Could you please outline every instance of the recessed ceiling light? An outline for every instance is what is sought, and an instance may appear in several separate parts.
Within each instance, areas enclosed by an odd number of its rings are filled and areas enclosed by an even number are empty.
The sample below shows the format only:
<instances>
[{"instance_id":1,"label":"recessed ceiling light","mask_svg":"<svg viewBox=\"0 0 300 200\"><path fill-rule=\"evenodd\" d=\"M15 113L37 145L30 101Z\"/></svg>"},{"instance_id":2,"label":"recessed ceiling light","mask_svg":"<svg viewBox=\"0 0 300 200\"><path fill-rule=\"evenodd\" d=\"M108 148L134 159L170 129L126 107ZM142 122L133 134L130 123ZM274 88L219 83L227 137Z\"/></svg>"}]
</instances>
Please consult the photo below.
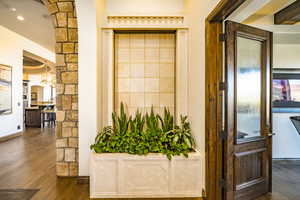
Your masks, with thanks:
<instances>
[{"instance_id":1,"label":"recessed ceiling light","mask_svg":"<svg viewBox=\"0 0 300 200\"><path fill-rule=\"evenodd\" d=\"M19 15L18 17L17 15L17 19L21 21L24 21L24 17Z\"/></svg>"},{"instance_id":2,"label":"recessed ceiling light","mask_svg":"<svg viewBox=\"0 0 300 200\"><path fill-rule=\"evenodd\" d=\"M14 12L16 11L16 8L11 8L10 10Z\"/></svg>"}]
</instances>

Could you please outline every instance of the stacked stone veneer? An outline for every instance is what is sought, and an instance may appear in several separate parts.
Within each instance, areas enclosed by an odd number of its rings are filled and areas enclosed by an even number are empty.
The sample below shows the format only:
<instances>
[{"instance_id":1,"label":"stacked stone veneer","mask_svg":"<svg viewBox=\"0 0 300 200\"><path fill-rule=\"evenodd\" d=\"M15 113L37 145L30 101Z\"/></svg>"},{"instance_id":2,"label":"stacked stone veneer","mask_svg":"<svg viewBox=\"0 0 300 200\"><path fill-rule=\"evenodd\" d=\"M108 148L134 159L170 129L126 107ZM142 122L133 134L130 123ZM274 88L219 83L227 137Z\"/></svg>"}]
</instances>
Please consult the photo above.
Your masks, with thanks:
<instances>
[{"instance_id":1,"label":"stacked stone veneer","mask_svg":"<svg viewBox=\"0 0 300 200\"><path fill-rule=\"evenodd\" d=\"M77 18L74 0L42 0L47 7L53 19L55 28L56 46L56 92L57 96L56 101L57 110L56 133L56 145L57 155L56 172L58 176L78 176L78 39Z\"/></svg>"}]
</instances>

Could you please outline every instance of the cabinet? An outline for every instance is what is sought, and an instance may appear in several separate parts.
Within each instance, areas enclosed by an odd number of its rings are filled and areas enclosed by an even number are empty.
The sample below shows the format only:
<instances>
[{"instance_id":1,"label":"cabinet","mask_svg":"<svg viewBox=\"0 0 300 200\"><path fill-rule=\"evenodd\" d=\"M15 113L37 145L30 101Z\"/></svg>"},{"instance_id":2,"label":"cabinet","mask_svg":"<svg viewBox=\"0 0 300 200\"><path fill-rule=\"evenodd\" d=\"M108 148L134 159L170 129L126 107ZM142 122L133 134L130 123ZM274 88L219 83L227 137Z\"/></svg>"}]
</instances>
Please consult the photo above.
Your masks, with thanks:
<instances>
[{"instance_id":1,"label":"cabinet","mask_svg":"<svg viewBox=\"0 0 300 200\"><path fill-rule=\"evenodd\" d=\"M25 111L25 123L26 127L41 127L41 110L37 108L26 108Z\"/></svg>"}]
</instances>

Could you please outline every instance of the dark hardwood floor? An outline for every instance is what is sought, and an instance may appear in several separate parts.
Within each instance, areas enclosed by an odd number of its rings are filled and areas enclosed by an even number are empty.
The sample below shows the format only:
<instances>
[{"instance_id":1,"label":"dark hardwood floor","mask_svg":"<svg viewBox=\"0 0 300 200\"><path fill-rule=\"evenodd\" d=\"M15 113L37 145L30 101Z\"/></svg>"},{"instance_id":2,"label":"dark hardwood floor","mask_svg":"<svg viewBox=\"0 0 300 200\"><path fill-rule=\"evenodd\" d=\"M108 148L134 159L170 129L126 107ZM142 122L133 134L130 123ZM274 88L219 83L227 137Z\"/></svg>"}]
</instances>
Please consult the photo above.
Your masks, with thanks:
<instances>
[{"instance_id":1,"label":"dark hardwood floor","mask_svg":"<svg viewBox=\"0 0 300 200\"><path fill-rule=\"evenodd\" d=\"M23 136L0 143L0 189L40 189L32 199L33 200L89 200L89 186L86 184L77 184L77 180L74 178L57 178L55 174L55 161L56 157L55 148L55 140L54 129L44 129L33 128L25 130ZM273 194L267 195L256 200L300 200L300 161L273 161Z\"/></svg>"},{"instance_id":2,"label":"dark hardwood floor","mask_svg":"<svg viewBox=\"0 0 300 200\"><path fill-rule=\"evenodd\" d=\"M55 141L54 129L45 129L42 131L38 128L32 128L26 130L22 136L2 143L0 143L0 189L40 189L32 199L37 200L87 200L89 195L88 185L78 185L76 179L72 178L57 178L55 171L55 162L56 158Z\"/></svg>"},{"instance_id":3,"label":"dark hardwood floor","mask_svg":"<svg viewBox=\"0 0 300 200\"><path fill-rule=\"evenodd\" d=\"M260 200L300 200L300 160L274 160L273 163L273 193L266 196L262 198L257 199Z\"/></svg>"},{"instance_id":4,"label":"dark hardwood floor","mask_svg":"<svg viewBox=\"0 0 300 200\"><path fill-rule=\"evenodd\" d=\"M285 161L274 161L273 164L273 190L278 193L281 194L284 198L289 199L296 200L300 200L300 160L295 161L291 160L287 160Z\"/></svg>"}]
</instances>

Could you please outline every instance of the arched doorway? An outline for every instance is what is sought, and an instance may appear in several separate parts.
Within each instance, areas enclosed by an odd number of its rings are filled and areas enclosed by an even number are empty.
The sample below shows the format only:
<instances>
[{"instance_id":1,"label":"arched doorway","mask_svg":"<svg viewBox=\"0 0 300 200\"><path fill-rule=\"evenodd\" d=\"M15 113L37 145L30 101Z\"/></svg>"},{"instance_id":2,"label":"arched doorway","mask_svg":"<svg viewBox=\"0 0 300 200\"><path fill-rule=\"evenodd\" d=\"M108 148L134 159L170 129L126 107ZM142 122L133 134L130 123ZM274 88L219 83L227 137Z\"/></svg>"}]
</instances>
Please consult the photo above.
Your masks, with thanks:
<instances>
[{"instance_id":1,"label":"arched doorway","mask_svg":"<svg viewBox=\"0 0 300 200\"><path fill-rule=\"evenodd\" d=\"M56 47L55 45L56 59L56 89L57 97L56 101L57 111L56 134L57 161L56 166L56 172L57 176L78 176L78 91L78 37L77 18L74 0L41 0L47 8L52 18L55 29Z\"/></svg>"}]
</instances>

